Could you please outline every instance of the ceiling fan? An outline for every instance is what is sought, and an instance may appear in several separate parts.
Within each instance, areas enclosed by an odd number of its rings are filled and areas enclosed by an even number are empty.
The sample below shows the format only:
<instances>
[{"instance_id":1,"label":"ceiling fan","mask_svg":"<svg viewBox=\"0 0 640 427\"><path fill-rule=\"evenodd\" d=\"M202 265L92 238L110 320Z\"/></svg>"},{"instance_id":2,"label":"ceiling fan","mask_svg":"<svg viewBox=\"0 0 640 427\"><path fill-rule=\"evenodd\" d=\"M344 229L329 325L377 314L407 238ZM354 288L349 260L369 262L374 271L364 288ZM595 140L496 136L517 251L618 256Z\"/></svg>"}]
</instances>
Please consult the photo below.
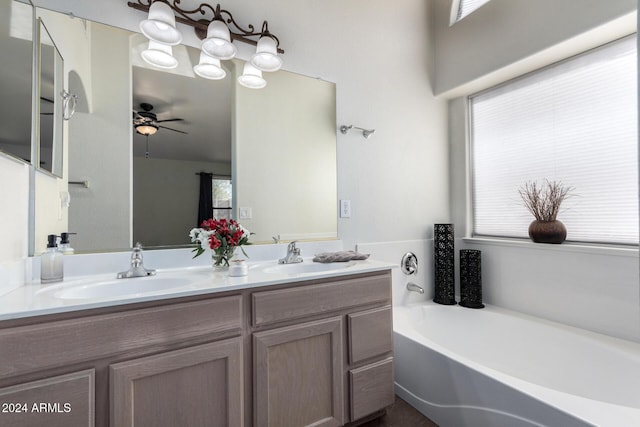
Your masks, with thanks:
<instances>
[{"instance_id":1,"label":"ceiling fan","mask_svg":"<svg viewBox=\"0 0 640 427\"><path fill-rule=\"evenodd\" d=\"M137 133L147 136L155 134L159 128L165 129L184 134L188 134L186 132L160 125L158 123L182 121L185 119L179 118L175 118L162 120L158 120L156 114L151 111L155 108L151 104L142 102L140 105L141 111L133 111L133 126Z\"/></svg>"}]
</instances>

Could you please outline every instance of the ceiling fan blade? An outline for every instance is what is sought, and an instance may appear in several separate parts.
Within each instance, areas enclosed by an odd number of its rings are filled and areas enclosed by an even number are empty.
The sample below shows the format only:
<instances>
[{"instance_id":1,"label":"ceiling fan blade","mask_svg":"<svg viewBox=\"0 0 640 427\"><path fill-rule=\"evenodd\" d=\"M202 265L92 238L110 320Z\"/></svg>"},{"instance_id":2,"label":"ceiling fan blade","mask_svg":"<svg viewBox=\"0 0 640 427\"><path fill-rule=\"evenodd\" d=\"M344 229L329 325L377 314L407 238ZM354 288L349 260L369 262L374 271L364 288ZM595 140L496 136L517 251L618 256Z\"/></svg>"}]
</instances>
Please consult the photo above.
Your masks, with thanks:
<instances>
[{"instance_id":1,"label":"ceiling fan blade","mask_svg":"<svg viewBox=\"0 0 640 427\"><path fill-rule=\"evenodd\" d=\"M184 121L184 119L180 118L171 118L173 119L157 120L156 119L156 123L167 122Z\"/></svg>"},{"instance_id":2,"label":"ceiling fan blade","mask_svg":"<svg viewBox=\"0 0 640 427\"><path fill-rule=\"evenodd\" d=\"M173 129L168 127L162 126L157 126L160 128L169 130L180 133L184 134L188 134L188 132L181 131L176 129Z\"/></svg>"}]
</instances>

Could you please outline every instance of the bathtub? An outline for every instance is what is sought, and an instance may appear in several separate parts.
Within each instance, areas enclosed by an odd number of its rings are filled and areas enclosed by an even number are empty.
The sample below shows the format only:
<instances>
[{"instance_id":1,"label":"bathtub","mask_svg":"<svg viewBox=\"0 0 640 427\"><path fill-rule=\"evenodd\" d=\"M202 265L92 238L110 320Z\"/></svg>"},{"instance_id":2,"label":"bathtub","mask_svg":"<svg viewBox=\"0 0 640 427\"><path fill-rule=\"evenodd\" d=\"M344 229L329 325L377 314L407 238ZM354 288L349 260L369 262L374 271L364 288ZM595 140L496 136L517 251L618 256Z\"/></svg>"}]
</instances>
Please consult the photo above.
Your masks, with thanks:
<instances>
[{"instance_id":1,"label":"bathtub","mask_svg":"<svg viewBox=\"0 0 640 427\"><path fill-rule=\"evenodd\" d=\"M445 306L428 302L414 305L394 306L394 346L396 393L442 427L591 426L640 426L640 344L617 339L491 306L478 310L455 306Z\"/></svg>"}]
</instances>

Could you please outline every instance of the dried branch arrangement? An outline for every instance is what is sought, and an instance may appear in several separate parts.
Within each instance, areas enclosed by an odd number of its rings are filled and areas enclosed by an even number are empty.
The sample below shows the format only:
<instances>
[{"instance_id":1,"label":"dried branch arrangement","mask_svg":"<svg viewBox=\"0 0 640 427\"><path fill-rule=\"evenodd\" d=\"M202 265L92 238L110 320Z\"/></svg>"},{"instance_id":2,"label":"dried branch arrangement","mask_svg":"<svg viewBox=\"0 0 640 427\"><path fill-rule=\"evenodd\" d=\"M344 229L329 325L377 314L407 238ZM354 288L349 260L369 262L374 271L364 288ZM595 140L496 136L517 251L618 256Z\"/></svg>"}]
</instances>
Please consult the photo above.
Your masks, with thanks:
<instances>
[{"instance_id":1,"label":"dried branch arrangement","mask_svg":"<svg viewBox=\"0 0 640 427\"><path fill-rule=\"evenodd\" d=\"M555 221L562 203L566 198L570 197L574 187L567 186L558 181L550 181L546 180L542 185L535 181L530 181L526 183L519 189L519 193L524 203L524 205L534 216L539 221Z\"/></svg>"}]
</instances>

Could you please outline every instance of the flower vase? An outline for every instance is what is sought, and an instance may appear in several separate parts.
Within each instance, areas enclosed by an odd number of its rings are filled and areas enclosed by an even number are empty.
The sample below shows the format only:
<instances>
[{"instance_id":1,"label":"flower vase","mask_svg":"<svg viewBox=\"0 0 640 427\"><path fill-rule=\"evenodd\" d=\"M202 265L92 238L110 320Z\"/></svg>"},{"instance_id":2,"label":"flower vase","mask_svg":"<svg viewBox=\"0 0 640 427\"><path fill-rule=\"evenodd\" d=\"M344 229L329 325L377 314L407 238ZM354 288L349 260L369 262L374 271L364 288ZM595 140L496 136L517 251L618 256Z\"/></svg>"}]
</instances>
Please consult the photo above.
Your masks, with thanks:
<instances>
[{"instance_id":1,"label":"flower vase","mask_svg":"<svg viewBox=\"0 0 640 427\"><path fill-rule=\"evenodd\" d=\"M529 226L528 231L529 236L532 241L538 243L560 244L565 241L567 233L565 225L560 220L546 221L533 220Z\"/></svg>"},{"instance_id":2,"label":"flower vase","mask_svg":"<svg viewBox=\"0 0 640 427\"><path fill-rule=\"evenodd\" d=\"M222 247L222 246L213 250L212 259L212 264L215 270L223 271L227 270L229 266L229 262L234 255L236 246L228 246Z\"/></svg>"}]
</instances>

